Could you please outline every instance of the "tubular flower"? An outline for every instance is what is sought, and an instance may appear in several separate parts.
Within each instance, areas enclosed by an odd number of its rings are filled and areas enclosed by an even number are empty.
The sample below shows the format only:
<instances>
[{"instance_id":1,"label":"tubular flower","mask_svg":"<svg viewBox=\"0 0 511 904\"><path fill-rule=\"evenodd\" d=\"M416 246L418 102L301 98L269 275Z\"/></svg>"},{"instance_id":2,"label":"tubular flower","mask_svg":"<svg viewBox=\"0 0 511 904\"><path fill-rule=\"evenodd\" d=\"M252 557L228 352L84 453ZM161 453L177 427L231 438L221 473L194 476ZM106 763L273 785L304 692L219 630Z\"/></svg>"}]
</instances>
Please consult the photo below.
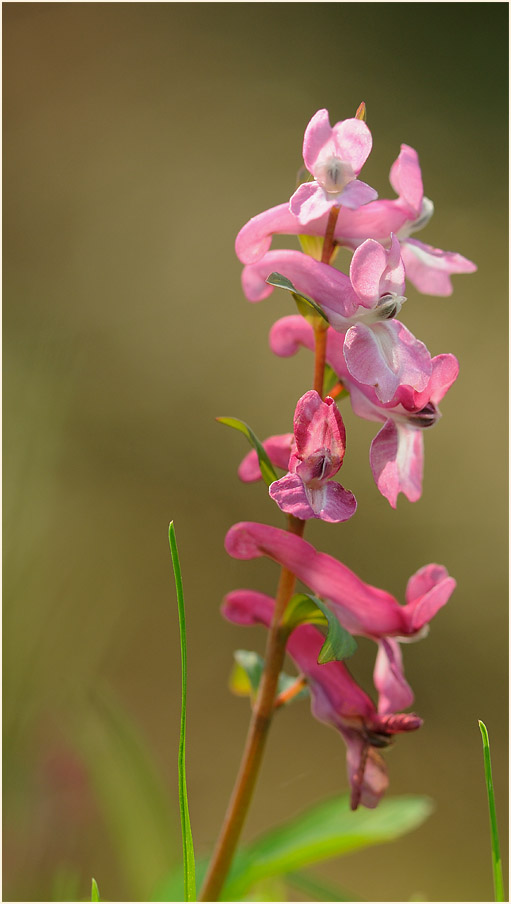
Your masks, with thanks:
<instances>
[{"instance_id":1,"label":"tubular flower","mask_svg":"<svg viewBox=\"0 0 511 904\"><path fill-rule=\"evenodd\" d=\"M315 390L310 390L297 403L294 419L294 444L289 463L289 471L285 476L271 484L269 493L281 510L303 520L318 518L330 522L342 522L348 520L356 511L356 500L352 493L330 480L341 468L345 452L345 430L342 418L333 400L327 396L324 402Z\"/></svg>"},{"instance_id":2,"label":"tubular flower","mask_svg":"<svg viewBox=\"0 0 511 904\"><path fill-rule=\"evenodd\" d=\"M377 242L370 239L361 244L354 254L351 263L349 277L331 266L318 261L302 252L290 250L268 252L257 263L245 266L242 275L242 283L245 294L250 301L257 302L269 296L275 290L266 281L272 272L277 272L287 277L293 284L298 294L308 295L321 306L333 328L339 331L345 331L358 322L371 323L389 319L396 315L404 302L405 272L400 253L400 245L396 237L392 235L390 249L386 250Z\"/></svg>"},{"instance_id":3,"label":"tubular flower","mask_svg":"<svg viewBox=\"0 0 511 904\"><path fill-rule=\"evenodd\" d=\"M303 146L303 156L306 167L313 176L314 181L301 184L290 200L289 208L302 225L319 219L333 207L342 205L353 210L377 198L377 192L357 177L370 153L372 145L371 133L364 122L356 118L344 120L331 128L327 109L321 109L313 116L305 131Z\"/></svg>"},{"instance_id":4,"label":"tubular flower","mask_svg":"<svg viewBox=\"0 0 511 904\"><path fill-rule=\"evenodd\" d=\"M390 701L386 693L387 682L382 678L380 682L383 688L377 710L371 699L357 684L344 664L337 661L319 665L317 659L325 638L313 625L300 625L292 632L287 645L287 651L307 680L311 693L311 711L319 721L330 725L339 731L346 745L348 774L351 790L351 808L356 809L359 804L372 809L377 805L388 785L387 769L378 749L390 745L394 734L418 729L423 721L414 714L397 713L388 709ZM264 594L247 590L236 590L227 595L222 606L222 612L227 619L238 624L248 625L259 624L269 627L274 609L274 600Z\"/></svg>"},{"instance_id":5,"label":"tubular flower","mask_svg":"<svg viewBox=\"0 0 511 904\"><path fill-rule=\"evenodd\" d=\"M456 584L443 567L433 564L426 566L410 578L406 592L406 605L400 605L393 596L364 582L347 567L329 555L317 551L310 543L284 530L252 522L241 522L230 528L225 539L226 550L234 558L246 560L266 556L290 571L319 597L326 600L341 623L350 633L365 636L377 641L390 637L416 637L451 596Z\"/></svg>"},{"instance_id":6,"label":"tubular flower","mask_svg":"<svg viewBox=\"0 0 511 904\"><path fill-rule=\"evenodd\" d=\"M423 430L435 424L441 416L437 405L458 376L458 362L452 354L442 354L432 358L422 380L423 389L418 390L409 385L400 385L391 400L383 403L372 386L356 381L346 362L346 344L344 350L335 332L329 328L327 336L327 361L349 391L353 412L364 419L383 422L383 427L371 443L370 458L372 473L379 490L395 509L398 495L401 491L412 502L420 498L422 490L423 458ZM312 327L301 316L290 316L277 321L270 332L270 347L275 354L285 357L294 355L301 346L314 350L314 335Z\"/></svg>"}]
</instances>

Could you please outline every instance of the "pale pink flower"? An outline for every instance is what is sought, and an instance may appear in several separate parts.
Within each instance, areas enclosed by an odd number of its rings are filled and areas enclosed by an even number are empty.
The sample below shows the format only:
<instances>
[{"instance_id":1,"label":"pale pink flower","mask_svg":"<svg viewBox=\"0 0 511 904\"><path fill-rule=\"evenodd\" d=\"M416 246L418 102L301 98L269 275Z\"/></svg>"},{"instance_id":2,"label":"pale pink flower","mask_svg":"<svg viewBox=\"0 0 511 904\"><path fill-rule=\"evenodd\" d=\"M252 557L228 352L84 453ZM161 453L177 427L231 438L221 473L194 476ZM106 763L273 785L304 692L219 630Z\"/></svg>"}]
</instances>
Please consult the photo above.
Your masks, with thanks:
<instances>
[{"instance_id":1,"label":"pale pink flower","mask_svg":"<svg viewBox=\"0 0 511 904\"><path fill-rule=\"evenodd\" d=\"M371 151L372 143L371 134L366 124L357 118L347 119L331 127L327 110L321 109L313 116L305 131L303 147L303 156L306 167L314 177L314 181L303 183L292 196L289 206L290 211L297 216L300 223L305 224L320 218L334 206L343 206L355 209L377 198L377 192L357 177Z\"/></svg>"},{"instance_id":2,"label":"pale pink flower","mask_svg":"<svg viewBox=\"0 0 511 904\"><path fill-rule=\"evenodd\" d=\"M381 687L378 710L370 698L354 680L344 663L335 661L319 665L317 659L325 638L313 625L301 625L293 631L288 641L287 651L307 680L311 693L311 711L316 718L338 730L346 743L348 775L351 787L351 805L354 810L360 804L372 809L377 805L388 785L388 778L385 763L377 749L390 745L394 734L418 729L423 721L414 714L397 713L389 707L396 695L392 690L393 682L381 659L377 660L378 680ZM238 624L249 625L257 624L270 625L275 605L274 600L264 594L248 590L236 590L227 595L222 606L222 612L227 619ZM395 642L385 640L392 650L399 646ZM409 695L405 707L411 702Z\"/></svg>"},{"instance_id":3,"label":"pale pink flower","mask_svg":"<svg viewBox=\"0 0 511 904\"><path fill-rule=\"evenodd\" d=\"M394 317L404 303L405 273L398 239L392 236L389 250L385 250L380 243L370 239L361 244L354 254L351 263L349 277L331 266L318 261L300 251L286 250L269 252L254 264L245 266L242 275L242 283L245 294L250 301L257 302L269 296L275 289L265 281L274 271L286 277L294 286L298 294L309 296L322 308L334 329L342 331L359 322L370 324Z\"/></svg>"},{"instance_id":4,"label":"pale pink flower","mask_svg":"<svg viewBox=\"0 0 511 904\"><path fill-rule=\"evenodd\" d=\"M289 461L289 471L285 476L270 485L269 493L281 510L303 520L317 518L330 522L342 522L348 520L356 511L356 500L352 493L330 479L341 469L345 452L346 436L342 418L333 400L328 397L323 401L315 390L309 390L297 403L294 418L294 444Z\"/></svg>"},{"instance_id":5,"label":"pale pink flower","mask_svg":"<svg viewBox=\"0 0 511 904\"><path fill-rule=\"evenodd\" d=\"M372 442L370 453L371 470L379 490L395 509L398 494L402 492L412 502L420 498L422 487L423 463L423 430L437 423L440 416L438 404L458 376L458 362L452 354L439 355L430 359L430 368L427 359L421 391L409 385L400 385L390 402L382 402L375 388L356 380L346 364L346 347L342 345L337 334L329 328L327 338L327 361L349 391L352 408L357 415L366 419L383 422L383 427ZM270 333L270 346L276 355L286 357L294 355L301 346L314 350L314 335L312 327L301 316L291 316L277 320Z\"/></svg>"}]
</instances>

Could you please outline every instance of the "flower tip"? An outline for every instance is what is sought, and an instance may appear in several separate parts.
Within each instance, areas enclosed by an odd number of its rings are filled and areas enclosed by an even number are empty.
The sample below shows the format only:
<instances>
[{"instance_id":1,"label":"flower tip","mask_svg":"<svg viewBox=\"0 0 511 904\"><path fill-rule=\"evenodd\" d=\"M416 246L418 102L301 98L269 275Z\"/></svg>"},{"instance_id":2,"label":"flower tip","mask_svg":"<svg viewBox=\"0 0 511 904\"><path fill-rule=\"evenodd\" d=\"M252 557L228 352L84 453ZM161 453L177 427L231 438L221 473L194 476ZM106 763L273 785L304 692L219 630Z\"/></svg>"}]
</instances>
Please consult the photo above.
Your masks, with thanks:
<instances>
[{"instance_id":1,"label":"flower tip","mask_svg":"<svg viewBox=\"0 0 511 904\"><path fill-rule=\"evenodd\" d=\"M355 118L365 122L366 120L366 107L365 102L362 102L357 109L355 116Z\"/></svg>"}]
</instances>

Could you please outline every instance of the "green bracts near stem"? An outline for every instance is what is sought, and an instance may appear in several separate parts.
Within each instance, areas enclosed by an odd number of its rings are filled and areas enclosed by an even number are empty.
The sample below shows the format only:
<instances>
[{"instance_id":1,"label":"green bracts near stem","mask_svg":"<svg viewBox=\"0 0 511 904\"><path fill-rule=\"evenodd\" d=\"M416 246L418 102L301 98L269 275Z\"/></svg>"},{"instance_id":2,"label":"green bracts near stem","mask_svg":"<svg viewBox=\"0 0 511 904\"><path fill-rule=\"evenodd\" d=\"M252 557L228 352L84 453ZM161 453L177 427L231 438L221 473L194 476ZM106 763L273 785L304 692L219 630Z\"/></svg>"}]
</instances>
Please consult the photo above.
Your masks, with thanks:
<instances>
[{"instance_id":1,"label":"green bracts near stem","mask_svg":"<svg viewBox=\"0 0 511 904\"><path fill-rule=\"evenodd\" d=\"M277 272L272 272L265 281L274 287L282 288L290 292L294 299L300 314L314 325L322 324L323 329L327 327L329 323L327 316L319 304L310 297L298 292L293 284L288 278Z\"/></svg>"},{"instance_id":2,"label":"green bracts near stem","mask_svg":"<svg viewBox=\"0 0 511 904\"><path fill-rule=\"evenodd\" d=\"M482 737L485 776L489 808L491 839L492 859L495 901L500 902L505 901L503 878L498 829L496 815L495 800L492 775L491 759L488 732L484 723L480 719L478 723Z\"/></svg>"},{"instance_id":3,"label":"green bracts near stem","mask_svg":"<svg viewBox=\"0 0 511 904\"><path fill-rule=\"evenodd\" d=\"M247 438L257 454L262 476L268 486L278 479L277 475L261 442L249 426L245 422L233 417L217 417L216 420L220 423L227 425L240 432Z\"/></svg>"},{"instance_id":4,"label":"green bracts near stem","mask_svg":"<svg viewBox=\"0 0 511 904\"><path fill-rule=\"evenodd\" d=\"M186 901L196 901L195 860L189 813L186 783L185 758L186 706L187 684L187 661L185 615L182 579L174 524L170 521L169 530L169 542L173 566L178 607L182 671L182 698L180 735L178 761L179 787L179 801L183 846L184 896Z\"/></svg>"},{"instance_id":5,"label":"green bracts near stem","mask_svg":"<svg viewBox=\"0 0 511 904\"><path fill-rule=\"evenodd\" d=\"M300 624L312 624L326 630L325 642L320 652L318 659L318 664L324 664L331 661L341 661L352 656L357 648L357 643L352 635L342 626L337 618L324 602L312 594L298 593L291 598L282 620L282 625L286 627L291 631Z\"/></svg>"}]
</instances>

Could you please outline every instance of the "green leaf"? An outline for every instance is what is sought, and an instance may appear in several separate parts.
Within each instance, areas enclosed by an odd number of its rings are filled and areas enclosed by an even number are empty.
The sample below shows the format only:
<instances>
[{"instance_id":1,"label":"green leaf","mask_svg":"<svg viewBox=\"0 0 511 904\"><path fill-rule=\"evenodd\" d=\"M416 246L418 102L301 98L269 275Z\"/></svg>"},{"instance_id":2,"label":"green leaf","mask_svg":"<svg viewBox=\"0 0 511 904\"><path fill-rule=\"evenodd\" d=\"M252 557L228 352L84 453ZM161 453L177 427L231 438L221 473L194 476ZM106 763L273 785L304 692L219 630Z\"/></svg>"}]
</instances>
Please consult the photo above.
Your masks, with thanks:
<instances>
[{"instance_id":1,"label":"green leaf","mask_svg":"<svg viewBox=\"0 0 511 904\"><path fill-rule=\"evenodd\" d=\"M310 297L298 292L291 281L281 274L274 272L265 280L268 284L278 288L282 288L292 293L300 314L313 322L317 322L318 318L325 322L327 326L329 322L327 316L321 307Z\"/></svg>"},{"instance_id":2,"label":"green leaf","mask_svg":"<svg viewBox=\"0 0 511 904\"><path fill-rule=\"evenodd\" d=\"M93 877L92 879L91 896L91 902L100 902L100 896L98 886L96 881Z\"/></svg>"},{"instance_id":3,"label":"green leaf","mask_svg":"<svg viewBox=\"0 0 511 904\"><path fill-rule=\"evenodd\" d=\"M488 731L484 723L479 719L479 727L482 735L484 766L486 784L489 808L491 841L493 874L494 885L495 901L501 902L506 900L504 893L504 888L499 839L492 774L491 760Z\"/></svg>"},{"instance_id":4,"label":"green leaf","mask_svg":"<svg viewBox=\"0 0 511 904\"><path fill-rule=\"evenodd\" d=\"M432 813L432 803L428 798L417 796L402 796L381 801L375 810L360 808L352 813L349 804L349 794L344 794L314 806L292 820L269 832L241 851L236 858L222 895L223 899L230 901L240 900L243 894L257 882L271 876L284 875L325 860L378 844L389 842L418 827Z\"/></svg>"},{"instance_id":5,"label":"green leaf","mask_svg":"<svg viewBox=\"0 0 511 904\"><path fill-rule=\"evenodd\" d=\"M196 901L195 866L195 860L188 805L186 781L185 758L186 708L187 686L187 661L185 611L182 579L174 523L170 521L169 530L169 542L173 566L178 607L182 673L182 694L180 735L178 761L179 789L179 801L182 833L183 853L184 888L186 901Z\"/></svg>"},{"instance_id":6,"label":"green leaf","mask_svg":"<svg viewBox=\"0 0 511 904\"><path fill-rule=\"evenodd\" d=\"M283 618L283 625L288 626L290 630L301 624L312 624L327 628L326 638L318 657L318 664L324 664L331 661L341 661L352 656L357 648L357 643L351 634L346 630L324 602L312 594L298 593L293 596L288 605Z\"/></svg>"},{"instance_id":7,"label":"green leaf","mask_svg":"<svg viewBox=\"0 0 511 904\"><path fill-rule=\"evenodd\" d=\"M255 699L264 668L264 660L257 652L244 650L235 650L234 656L236 664L230 678L229 685L232 692L241 696L250 696ZM281 672L278 679L277 694L281 694L296 683L298 677ZM304 687L291 700L303 699L309 696L308 688Z\"/></svg>"},{"instance_id":8,"label":"green leaf","mask_svg":"<svg viewBox=\"0 0 511 904\"><path fill-rule=\"evenodd\" d=\"M216 420L220 423L227 425L240 432L248 439L250 443L257 453L262 476L268 486L278 479L275 471L266 452L261 443L250 427L245 422L233 417L217 417Z\"/></svg>"}]
</instances>

